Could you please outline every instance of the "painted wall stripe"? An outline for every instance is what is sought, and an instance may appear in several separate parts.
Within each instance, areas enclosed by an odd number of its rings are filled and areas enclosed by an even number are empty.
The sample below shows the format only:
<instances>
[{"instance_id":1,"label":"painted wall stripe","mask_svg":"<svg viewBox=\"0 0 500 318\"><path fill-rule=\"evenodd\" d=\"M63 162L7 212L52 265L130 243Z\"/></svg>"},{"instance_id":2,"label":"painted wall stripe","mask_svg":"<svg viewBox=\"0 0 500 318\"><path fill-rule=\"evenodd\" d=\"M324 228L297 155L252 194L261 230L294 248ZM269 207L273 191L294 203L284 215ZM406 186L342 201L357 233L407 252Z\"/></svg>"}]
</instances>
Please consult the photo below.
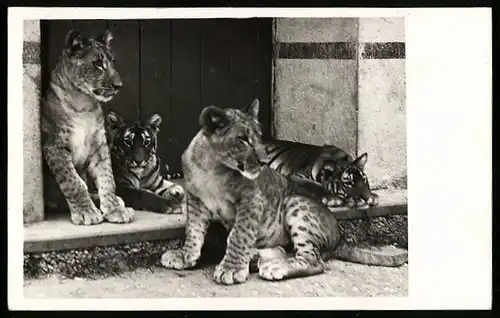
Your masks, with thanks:
<instances>
[{"instance_id":1,"label":"painted wall stripe","mask_svg":"<svg viewBox=\"0 0 500 318\"><path fill-rule=\"evenodd\" d=\"M362 47L362 58L367 59L405 59L405 42L372 42L374 43L366 42Z\"/></svg>"},{"instance_id":2,"label":"painted wall stripe","mask_svg":"<svg viewBox=\"0 0 500 318\"><path fill-rule=\"evenodd\" d=\"M301 43L303 42L285 43L283 42L278 44L279 46L279 52L278 57L285 59L345 59L350 60L355 58L356 54L356 44L352 42L315 43Z\"/></svg>"},{"instance_id":3,"label":"painted wall stripe","mask_svg":"<svg viewBox=\"0 0 500 318\"><path fill-rule=\"evenodd\" d=\"M23 44L23 64L40 64L40 43L38 42L31 42L25 41Z\"/></svg>"},{"instance_id":4,"label":"painted wall stripe","mask_svg":"<svg viewBox=\"0 0 500 318\"><path fill-rule=\"evenodd\" d=\"M279 48L278 54L278 58L283 59L339 59L350 60L355 59L356 53L356 42L282 42L277 44ZM361 58L366 59L405 59L405 42L368 42L361 45Z\"/></svg>"}]
</instances>

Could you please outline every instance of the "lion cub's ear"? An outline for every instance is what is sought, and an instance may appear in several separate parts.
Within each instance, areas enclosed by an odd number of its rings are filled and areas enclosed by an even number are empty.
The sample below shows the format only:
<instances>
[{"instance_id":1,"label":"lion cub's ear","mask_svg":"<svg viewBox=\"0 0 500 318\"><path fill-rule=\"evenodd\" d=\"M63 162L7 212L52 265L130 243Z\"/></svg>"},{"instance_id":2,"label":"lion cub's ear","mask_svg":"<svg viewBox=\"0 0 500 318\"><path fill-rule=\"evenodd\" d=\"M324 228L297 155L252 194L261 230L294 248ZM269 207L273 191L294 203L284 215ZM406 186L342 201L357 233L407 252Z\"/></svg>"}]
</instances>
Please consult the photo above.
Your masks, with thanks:
<instances>
[{"instance_id":1,"label":"lion cub's ear","mask_svg":"<svg viewBox=\"0 0 500 318\"><path fill-rule=\"evenodd\" d=\"M110 47L111 43L111 41L114 37L110 30L108 28L102 35L98 37L98 41L100 42L108 47Z\"/></svg>"},{"instance_id":2,"label":"lion cub's ear","mask_svg":"<svg viewBox=\"0 0 500 318\"><path fill-rule=\"evenodd\" d=\"M223 110L215 106L208 106L203 109L200 115L199 119L199 123L203 129L203 133L207 136L215 132L219 129L221 129L227 126L229 122L227 116Z\"/></svg>"},{"instance_id":3,"label":"lion cub's ear","mask_svg":"<svg viewBox=\"0 0 500 318\"><path fill-rule=\"evenodd\" d=\"M65 44L66 48L73 50L71 51L77 50L83 47L84 45L84 40L81 34L77 30L71 29L67 34L65 38Z\"/></svg>"}]
</instances>

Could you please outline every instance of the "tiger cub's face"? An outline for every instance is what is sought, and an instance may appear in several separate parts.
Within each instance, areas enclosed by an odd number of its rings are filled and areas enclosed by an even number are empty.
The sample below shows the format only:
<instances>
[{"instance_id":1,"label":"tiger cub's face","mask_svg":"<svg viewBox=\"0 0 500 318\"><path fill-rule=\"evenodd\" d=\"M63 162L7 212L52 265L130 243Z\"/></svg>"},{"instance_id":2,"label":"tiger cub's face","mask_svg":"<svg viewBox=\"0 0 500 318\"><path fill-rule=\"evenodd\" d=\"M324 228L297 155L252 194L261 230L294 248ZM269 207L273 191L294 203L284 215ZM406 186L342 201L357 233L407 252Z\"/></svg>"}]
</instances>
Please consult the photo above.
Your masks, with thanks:
<instances>
[{"instance_id":1,"label":"tiger cub's face","mask_svg":"<svg viewBox=\"0 0 500 318\"><path fill-rule=\"evenodd\" d=\"M353 161L342 164L330 162L326 161L321 171L320 180L328 193L335 193L344 198L352 198L356 200L362 199L366 202L370 199L371 191L368 179L363 170L367 160L367 153L365 153Z\"/></svg>"},{"instance_id":2,"label":"tiger cub's face","mask_svg":"<svg viewBox=\"0 0 500 318\"><path fill-rule=\"evenodd\" d=\"M157 136L162 119L159 114L153 114L145 123L137 122L126 122L117 112L110 111L107 116L107 125L106 129L108 136L108 141L110 144L113 157L118 159L133 168L140 167L145 167L148 163L150 159L156 155L157 143Z\"/></svg>"}]
</instances>

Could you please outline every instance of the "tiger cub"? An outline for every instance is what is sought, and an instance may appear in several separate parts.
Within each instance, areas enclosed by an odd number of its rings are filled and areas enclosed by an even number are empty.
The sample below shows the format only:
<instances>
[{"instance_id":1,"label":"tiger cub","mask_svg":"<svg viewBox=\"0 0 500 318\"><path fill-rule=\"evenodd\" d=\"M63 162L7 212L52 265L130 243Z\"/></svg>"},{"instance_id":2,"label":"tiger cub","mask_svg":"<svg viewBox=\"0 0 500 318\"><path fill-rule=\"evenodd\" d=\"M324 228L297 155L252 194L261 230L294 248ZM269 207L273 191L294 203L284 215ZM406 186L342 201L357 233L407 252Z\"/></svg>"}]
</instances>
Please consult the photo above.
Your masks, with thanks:
<instances>
[{"instance_id":1,"label":"tiger cub","mask_svg":"<svg viewBox=\"0 0 500 318\"><path fill-rule=\"evenodd\" d=\"M153 114L145 123L137 122L129 122L125 120L115 111L110 111L107 115L107 124L106 131L110 148L114 175L117 185L117 193L124 198L126 205L138 210L145 210L160 213L174 214L181 213L181 204L184 194L183 187L167 180L161 175L161 160L157 154L157 137L162 119L159 114Z\"/></svg>"},{"instance_id":2,"label":"tiger cub","mask_svg":"<svg viewBox=\"0 0 500 318\"><path fill-rule=\"evenodd\" d=\"M259 276L266 280L281 280L293 277L320 274L325 270L324 261L332 257L359 263L384 266L400 266L408 260L407 251L397 255L371 253L366 249L349 244L344 240L334 213L330 212L326 206L313 198L297 183L265 164L267 155L262 140L262 130L258 121L259 103L257 99L244 111L233 108L222 109L215 106L209 106L203 109L199 117L200 129L182 155L182 168L184 173L187 202L187 219L184 246L180 249L169 249L161 257L161 264L167 268L186 269L195 266L201 255L201 251L211 220L220 221L229 232L225 255L214 271L213 278L217 283L228 285L246 282L248 278L251 260L255 255L259 255L258 264ZM288 257L285 250L291 243L294 255Z\"/></svg>"},{"instance_id":3,"label":"tiger cub","mask_svg":"<svg viewBox=\"0 0 500 318\"><path fill-rule=\"evenodd\" d=\"M352 207L358 207L366 204L373 206L378 204L378 195L371 191L368 179L364 171L364 167L367 161L367 152L354 159L341 149L332 145L319 146L289 141L273 139L264 142L268 156L267 164L272 168L285 175L312 181L320 185L323 189L318 187L310 186L320 196L324 203L331 207L345 206Z\"/></svg>"},{"instance_id":4,"label":"tiger cub","mask_svg":"<svg viewBox=\"0 0 500 318\"><path fill-rule=\"evenodd\" d=\"M82 36L78 31L70 30L66 36L64 48L56 66L51 72L48 88L44 95L41 105L41 137L44 173L44 199L47 210L59 210L64 211L69 209L72 223L79 225L87 225L98 224L105 219L110 222L120 223L133 221L134 210L125 206L123 200L115 194L115 182L113 176L109 151L106 140L103 113L100 102L108 102L117 94L122 85L122 81L114 65L115 59L110 44L113 37L109 30L100 36L94 38ZM100 201L99 210L90 195L88 187L96 187Z\"/></svg>"}]
</instances>

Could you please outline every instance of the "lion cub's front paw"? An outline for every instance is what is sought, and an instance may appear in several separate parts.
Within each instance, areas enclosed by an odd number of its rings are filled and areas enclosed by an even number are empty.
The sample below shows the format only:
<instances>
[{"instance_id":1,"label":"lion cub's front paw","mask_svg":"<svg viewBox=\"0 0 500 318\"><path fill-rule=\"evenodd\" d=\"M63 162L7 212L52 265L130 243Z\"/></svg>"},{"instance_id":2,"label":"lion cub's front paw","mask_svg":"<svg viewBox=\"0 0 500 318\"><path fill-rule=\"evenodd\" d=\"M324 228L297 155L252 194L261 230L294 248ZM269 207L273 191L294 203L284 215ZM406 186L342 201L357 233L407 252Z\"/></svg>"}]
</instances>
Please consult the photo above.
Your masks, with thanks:
<instances>
[{"instance_id":1,"label":"lion cub's front paw","mask_svg":"<svg viewBox=\"0 0 500 318\"><path fill-rule=\"evenodd\" d=\"M366 202L369 206L374 206L378 205L379 201L379 196L375 193L371 193L370 196Z\"/></svg>"},{"instance_id":2,"label":"lion cub's front paw","mask_svg":"<svg viewBox=\"0 0 500 318\"><path fill-rule=\"evenodd\" d=\"M135 210L129 207L117 206L116 208L104 216L106 220L112 223L129 223L133 221L134 220Z\"/></svg>"},{"instance_id":3,"label":"lion cub's front paw","mask_svg":"<svg viewBox=\"0 0 500 318\"><path fill-rule=\"evenodd\" d=\"M162 255L161 260L161 264L165 267L171 269L175 269L180 270L190 268L195 266L198 258L194 255L189 254L185 253L181 248L177 250L168 250Z\"/></svg>"},{"instance_id":4,"label":"lion cub's front paw","mask_svg":"<svg viewBox=\"0 0 500 318\"><path fill-rule=\"evenodd\" d=\"M102 200L103 204L102 203L101 208L104 214L104 218L108 221L112 223L128 223L133 221L135 213L135 210L129 207L125 207L123 200L119 197L114 195L109 195L106 200Z\"/></svg>"},{"instance_id":5,"label":"lion cub's front paw","mask_svg":"<svg viewBox=\"0 0 500 318\"><path fill-rule=\"evenodd\" d=\"M80 207L80 206L71 208L71 220L73 224L78 225L93 225L101 223L104 219L101 211L92 204L87 205L89 206L84 206Z\"/></svg>"},{"instance_id":6,"label":"lion cub's front paw","mask_svg":"<svg viewBox=\"0 0 500 318\"><path fill-rule=\"evenodd\" d=\"M239 267L229 266L222 261L221 263L216 266L214 273L214 279L218 284L231 285L245 282L247 280L249 273L249 266Z\"/></svg>"},{"instance_id":7,"label":"lion cub's front paw","mask_svg":"<svg viewBox=\"0 0 500 318\"><path fill-rule=\"evenodd\" d=\"M288 265L286 259L278 258L273 259L269 259L265 261L260 262L259 267L259 276L266 280L273 281L282 280L286 278L288 274L289 270Z\"/></svg>"}]
</instances>

